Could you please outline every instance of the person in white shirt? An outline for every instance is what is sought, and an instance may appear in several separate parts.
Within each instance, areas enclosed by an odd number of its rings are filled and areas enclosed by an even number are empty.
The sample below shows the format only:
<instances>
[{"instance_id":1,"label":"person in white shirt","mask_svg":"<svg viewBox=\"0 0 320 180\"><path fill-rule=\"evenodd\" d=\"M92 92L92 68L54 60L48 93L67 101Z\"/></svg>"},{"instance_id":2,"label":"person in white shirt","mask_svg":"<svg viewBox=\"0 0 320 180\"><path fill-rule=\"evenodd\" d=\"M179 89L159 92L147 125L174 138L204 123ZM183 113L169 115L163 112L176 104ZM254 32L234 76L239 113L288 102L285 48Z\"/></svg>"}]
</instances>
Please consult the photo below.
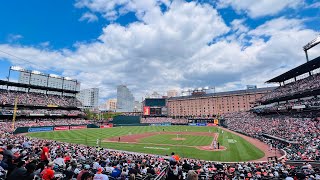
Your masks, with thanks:
<instances>
[{"instance_id":1,"label":"person in white shirt","mask_svg":"<svg viewBox=\"0 0 320 180\"><path fill-rule=\"evenodd\" d=\"M113 168L109 163L105 168L106 172L112 174L110 173L114 170L114 166Z\"/></svg>"},{"instance_id":2,"label":"person in white shirt","mask_svg":"<svg viewBox=\"0 0 320 180\"><path fill-rule=\"evenodd\" d=\"M146 175L147 173L147 167L144 166L141 170L141 174L142 174Z\"/></svg>"},{"instance_id":3,"label":"person in white shirt","mask_svg":"<svg viewBox=\"0 0 320 180\"><path fill-rule=\"evenodd\" d=\"M54 164L55 164L59 166L60 167L65 167L66 165L64 161L64 160L60 154L58 155L57 156L55 160L54 158L54 162L53 160Z\"/></svg>"}]
</instances>

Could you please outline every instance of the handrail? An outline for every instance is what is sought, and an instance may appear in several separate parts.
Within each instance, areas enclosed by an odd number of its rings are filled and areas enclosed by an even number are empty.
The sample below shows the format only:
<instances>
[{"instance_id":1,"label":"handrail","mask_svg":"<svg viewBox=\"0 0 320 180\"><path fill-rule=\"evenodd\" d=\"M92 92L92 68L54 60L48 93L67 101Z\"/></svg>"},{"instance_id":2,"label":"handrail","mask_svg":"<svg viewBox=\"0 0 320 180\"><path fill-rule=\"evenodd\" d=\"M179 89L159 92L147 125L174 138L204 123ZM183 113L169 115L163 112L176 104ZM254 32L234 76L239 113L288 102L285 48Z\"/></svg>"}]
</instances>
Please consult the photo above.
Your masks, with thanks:
<instances>
[{"instance_id":1,"label":"handrail","mask_svg":"<svg viewBox=\"0 0 320 180\"><path fill-rule=\"evenodd\" d=\"M165 171L166 171L169 165L167 165L159 174L154 180L159 180L163 178L164 176L165 175L166 175Z\"/></svg>"}]
</instances>

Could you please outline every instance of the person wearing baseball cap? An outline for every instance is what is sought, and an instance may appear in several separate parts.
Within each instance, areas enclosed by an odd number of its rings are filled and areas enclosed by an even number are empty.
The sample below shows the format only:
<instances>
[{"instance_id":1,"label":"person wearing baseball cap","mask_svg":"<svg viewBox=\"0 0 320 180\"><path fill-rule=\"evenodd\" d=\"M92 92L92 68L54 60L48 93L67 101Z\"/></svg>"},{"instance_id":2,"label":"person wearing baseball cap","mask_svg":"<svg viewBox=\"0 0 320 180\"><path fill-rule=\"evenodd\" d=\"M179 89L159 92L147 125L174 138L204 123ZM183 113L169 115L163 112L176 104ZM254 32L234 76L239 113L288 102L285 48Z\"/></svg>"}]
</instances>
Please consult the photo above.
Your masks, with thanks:
<instances>
[{"instance_id":1,"label":"person wearing baseball cap","mask_svg":"<svg viewBox=\"0 0 320 180\"><path fill-rule=\"evenodd\" d=\"M108 176L104 174L102 174L103 168L102 169L101 167L97 169L97 173L95 174L93 179L96 180L109 180Z\"/></svg>"}]
</instances>

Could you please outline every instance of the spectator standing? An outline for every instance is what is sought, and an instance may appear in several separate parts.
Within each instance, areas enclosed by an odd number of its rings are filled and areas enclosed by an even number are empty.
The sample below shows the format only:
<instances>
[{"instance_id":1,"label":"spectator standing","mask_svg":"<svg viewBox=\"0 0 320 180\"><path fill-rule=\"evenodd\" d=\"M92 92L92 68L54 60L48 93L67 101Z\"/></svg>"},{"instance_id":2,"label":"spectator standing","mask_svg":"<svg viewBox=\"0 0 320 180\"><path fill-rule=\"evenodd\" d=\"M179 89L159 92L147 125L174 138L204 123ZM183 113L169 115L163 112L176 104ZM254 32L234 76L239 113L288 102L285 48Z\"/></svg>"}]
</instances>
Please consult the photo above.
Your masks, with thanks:
<instances>
[{"instance_id":1,"label":"spectator standing","mask_svg":"<svg viewBox=\"0 0 320 180\"><path fill-rule=\"evenodd\" d=\"M49 154L49 145L51 144L47 143L46 143L44 147L42 149L40 159L43 163L44 161L44 163L46 166L49 162L50 157Z\"/></svg>"}]
</instances>

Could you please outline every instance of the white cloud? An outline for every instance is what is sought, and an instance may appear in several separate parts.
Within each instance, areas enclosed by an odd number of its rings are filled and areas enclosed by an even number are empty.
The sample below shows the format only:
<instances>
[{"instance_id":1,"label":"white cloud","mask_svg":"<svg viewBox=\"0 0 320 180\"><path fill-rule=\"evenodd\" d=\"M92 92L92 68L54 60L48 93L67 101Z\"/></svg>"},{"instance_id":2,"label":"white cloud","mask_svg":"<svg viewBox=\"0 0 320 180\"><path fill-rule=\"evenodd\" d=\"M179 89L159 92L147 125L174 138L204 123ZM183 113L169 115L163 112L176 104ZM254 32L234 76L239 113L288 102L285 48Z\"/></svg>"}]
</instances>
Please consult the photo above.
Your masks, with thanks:
<instances>
[{"instance_id":1,"label":"white cloud","mask_svg":"<svg viewBox=\"0 0 320 180\"><path fill-rule=\"evenodd\" d=\"M87 12L83 14L79 20L79 21L83 21L92 22L98 21L98 18L95 14Z\"/></svg>"},{"instance_id":2,"label":"white cloud","mask_svg":"<svg viewBox=\"0 0 320 180\"><path fill-rule=\"evenodd\" d=\"M252 18L256 18L266 16L275 15L284 10L288 8L296 9L302 5L303 5L303 0L219 0L217 4L218 9L219 8L223 8L231 6L234 9L239 13L243 12L247 14Z\"/></svg>"},{"instance_id":3,"label":"white cloud","mask_svg":"<svg viewBox=\"0 0 320 180\"><path fill-rule=\"evenodd\" d=\"M170 6L171 2L170 0L79 0L75 3L75 7L80 8L86 8L88 9L92 12L97 12L102 14L102 16L109 20L113 20L117 19L120 15L123 15L129 12L135 12L138 18L139 18L145 15L144 14L152 12L155 9L159 9L159 5L161 4L166 6Z\"/></svg>"}]
</instances>

